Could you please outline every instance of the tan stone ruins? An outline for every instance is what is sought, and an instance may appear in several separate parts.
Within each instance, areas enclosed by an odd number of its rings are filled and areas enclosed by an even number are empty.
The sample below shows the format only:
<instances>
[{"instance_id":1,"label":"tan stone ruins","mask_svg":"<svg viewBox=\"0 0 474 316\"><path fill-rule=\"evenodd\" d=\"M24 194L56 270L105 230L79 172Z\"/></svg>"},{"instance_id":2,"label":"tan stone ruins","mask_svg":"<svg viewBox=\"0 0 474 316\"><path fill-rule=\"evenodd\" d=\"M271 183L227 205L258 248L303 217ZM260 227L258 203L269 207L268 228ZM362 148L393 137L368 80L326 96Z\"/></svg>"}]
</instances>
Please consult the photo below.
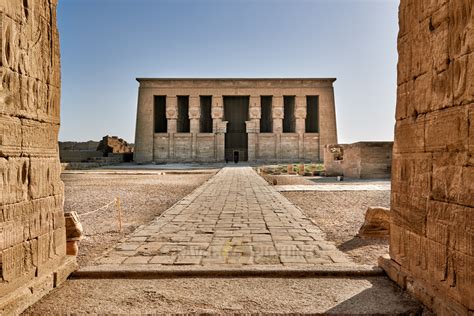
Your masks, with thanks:
<instances>
[{"instance_id":1,"label":"tan stone ruins","mask_svg":"<svg viewBox=\"0 0 474 316\"><path fill-rule=\"evenodd\" d=\"M137 163L152 162L217 162L226 160L231 161L237 157L241 161L289 161L294 160L321 161L325 144L337 143L337 137L333 83L336 79L311 79L307 78L275 79L248 79L242 78L230 79L205 79L167 78L149 79L139 78L139 89L134 159Z\"/></svg>"},{"instance_id":2,"label":"tan stone ruins","mask_svg":"<svg viewBox=\"0 0 474 316\"><path fill-rule=\"evenodd\" d=\"M56 0L44 1L16 1L0 0L1 49L0 130L0 315L8 315L17 314L63 281L76 266L75 257L66 256L66 242L65 221L63 211L63 185L60 179L60 168L57 147L57 138L59 127L60 80L59 37L56 25Z\"/></svg>"},{"instance_id":3,"label":"tan stone ruins","mask_svg":"<svg viewBox=\"0 0 474 316\"><path fill-rule=\"evenodd\" d=\"M392 182L392 223L390 231L390 260L380 262L390 277L440 315L472 315L474 308L474 85L474 4L472 0L426 1L416 1L402 0L399 8L398 65L398 88Z\"/></svg>"},{"instance_id":4,"label":"tan stone ruins","mask_svg":"<svg viewBox=\"0 0 474 316\"><path fill-rule=\"evenodd\" d=\"M83 162L86 163L118 163L126 161L127 162L133 160L133 146L117 136L113 136L105 135L100 142L93 141L81 142L58 142L59 148L59 154L61 163L77 163L76 165Z\"/></svg>"},{"instance_id":5,"label":"tan stone ruins","mask_svg":"<svg viewBox=\"0 0 474 316\"><path fill-rule=\"evenodd\" d=\"M351 144L330 144L325 146L324 155L324 164L326 176L342 176L352 178L372 179L381 178L390 178L391 174L392 152L393 142L359 142Z\"/></svg>"}]
</instances>

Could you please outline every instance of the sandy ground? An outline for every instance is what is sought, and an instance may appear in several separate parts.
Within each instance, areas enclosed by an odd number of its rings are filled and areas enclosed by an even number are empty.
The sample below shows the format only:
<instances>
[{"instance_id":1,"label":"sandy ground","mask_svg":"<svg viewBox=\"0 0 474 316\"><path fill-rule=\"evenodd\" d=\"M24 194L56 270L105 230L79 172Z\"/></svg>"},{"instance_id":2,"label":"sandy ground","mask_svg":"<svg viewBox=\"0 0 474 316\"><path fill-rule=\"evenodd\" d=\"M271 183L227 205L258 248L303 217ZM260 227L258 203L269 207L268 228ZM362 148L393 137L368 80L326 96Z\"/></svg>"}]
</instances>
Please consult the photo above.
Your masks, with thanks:
<instances>
[{"instance_id":1,"label":"sandy ground","mask_svg":"<svg viewBox=\"0 0 474 316\"><path fill-rule=\"evenodd\" d=\"M81 241L78 261L81 266L92 264L92 261L126 235L136 229L139 225L146 224L211 177L216 171L208 171L204 174L146 174L94 172L76 173L63 173L61 177L65 185L65 211L77 211L84 229L85 238ZM117 211L113 204L108 208L81 217L81 214L92 211L114 200L116 196L120 198L122 208L123 232L118 231Z\"/></svg>"},{"instance_id":2,"label":"sandy ground","mask_svg":"<svg viewBox=\"0 0 474 316\"><path fill-rule=\"evenodd\" d=\"M356 236L364 221L365 211L370 206L377 206L390 207L390 191L344 191L330 192L310 191L308 192L282 192L283 195L302 209L307 216L313 219L316 224L326 233L327 239L335 242L338 248L351 256L355 262L363 264L370 264L377 265L377 260L379 256L388 253L388 240L384 239L362 239Z\"/></svg>"},{"instance_id":3,"label":"sandy ground","mask_svg":"<svg viewBox=\"0 0 474 316\"><path fill-rule=\"evenodd\" d=\"M388 253L388 239L360 239L357 234L364 221L365 212L369 206L375 206L390 207L390 191L340 191L328 192L309 191L305 192L280 192L295 204L325 232L328 240L334 241L339 249L350 255L356 263L377 265L377 259L382 255ZM335 182L335 178L305 177L294 175L271 175L261 174L267 182L280 185L312 185L316 183L331 183L342 184L349 183L354 184L383 183L387 180L369 180L347 179L342 182Z\"/></svg>"},{"instance_id":4,"label":"sandy ground","mask_svg":"<svg viewBox=\"0 0 474 316\"><path fill-rule=\"evenodd\" d=\"M332 314L350 313L351 315L360 313L375 314L393 314L418 311L419 305L399 290L388 279L380 277L370 277L363 279L304 278L300 279L257 278L237 278L219 279L200 278L141 280L71 280L52 292L39 303L26 311L26 315L37 315L75 313L139 314L146 313L221 313L225 314L240 313L321 313L326 312ZM113 288L113 295L109 294Z\"/></svg>"},{"instance_id":5,"label":"sandy ground","mask_svg":"<svg viewBox=\"0 0 474 316\"><path fill-rule=\"evenodd\" d=\"M228 314L243 313L313 313L346 314L419 314L420 306L385 277L368 277L362 278L187 278L144 280L123 279L105 280L79 279L68 280L26 311L24 315L36 315L98 313L103 314L184 313ZM66 186L66 209L85 212L100 206L119 195L123 201L124 215L127 225L127 232L156 216L209 177L209 175L167 175L163 176L83 175L63 175ZM346 251L361 263L373 263L381 252L386 252L386 242L368 243L354 238L363 220L363 215L367 206L376 205L389 206L389 192L373 191L369 192L289 192L284 194L320 225L330 239L335 240L342 250ZM83 221L88 237L83 243L80 261L85 264L116 242L120 235L116 233L113 213L105 213Z\"/></svg>"}]
</instances>

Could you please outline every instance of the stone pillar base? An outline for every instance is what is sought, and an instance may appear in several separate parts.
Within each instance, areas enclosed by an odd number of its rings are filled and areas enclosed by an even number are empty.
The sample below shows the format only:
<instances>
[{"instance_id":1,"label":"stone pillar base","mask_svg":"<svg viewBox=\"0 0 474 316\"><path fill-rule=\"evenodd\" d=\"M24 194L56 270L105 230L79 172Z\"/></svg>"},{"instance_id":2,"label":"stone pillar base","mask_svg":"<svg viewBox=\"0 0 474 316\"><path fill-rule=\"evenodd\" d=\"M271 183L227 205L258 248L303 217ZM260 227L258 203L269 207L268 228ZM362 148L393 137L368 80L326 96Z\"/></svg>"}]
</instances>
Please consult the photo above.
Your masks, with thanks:
<instances>
[{"instance_id":1,"label":"stone pillar base","mask_svg":"<svg viewBox=\"0 0 474 316\"><path fill-rule=\"evenodd\" d=\"M16 289L4 296L0 298L0 315L18 315L39 300L53 289L65 281L70 274L76 270L77 270L78 266L75 256L66 256L54 270L41 276L33 278L30 282L25 282L22 286Z\"/></svg>"},{"instance_id":2,"label":"stone pillar base","mask_svg":"<svg viewBox=\"0 0 474 316\"><path fill-rule=\"evenodd\" d=\"M391 259L389 255L386 255L378 258L378 264L386 273L390 279L397 283L400 287L418 300L437 315L469 315L469 311L467 307L460 304L447 296L445 292L436 288L433 284L429 284L420 278L413 278L410 273L396 262Z\"/></svg>"}]
</instances>

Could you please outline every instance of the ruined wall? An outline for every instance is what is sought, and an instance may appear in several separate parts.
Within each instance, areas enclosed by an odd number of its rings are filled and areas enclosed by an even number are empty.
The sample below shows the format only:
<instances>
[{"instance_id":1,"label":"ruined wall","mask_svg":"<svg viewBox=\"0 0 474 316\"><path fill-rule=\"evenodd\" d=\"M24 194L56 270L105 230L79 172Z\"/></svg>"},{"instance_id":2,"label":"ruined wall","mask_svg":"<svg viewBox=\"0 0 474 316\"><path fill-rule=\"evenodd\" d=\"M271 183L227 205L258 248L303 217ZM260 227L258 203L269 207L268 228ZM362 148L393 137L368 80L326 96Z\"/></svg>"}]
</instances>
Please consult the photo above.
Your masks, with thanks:
<instances>
[{"instance_id":1,"label":"ruined wall","mask_svg":"<svg viewBox=\"0 0 474 316\"><path fill-rule=\"evenodd\" d=\"M106 155L110 153L132 153L133 151L133 147L128 144L125 140L116 136L110 136L106 135L108 136L104 136L97 146L96 150L103 152L105 156Z\"/></svg>"},{"instance_id":2,"label":"ruined wall","mask_svg":"<svg viewBox=\"0 0 474 316\"><path fill-rule=\"evenodd\" d=\"M375 179L390 178L391 174L392 152L393 142L359 142L351 144L338 144L325 146L324 157L324 162L325 172L327 176L337 176L342 175L351 178L371 178Z\"/></svg>"},{"instance_id":3,"label":"ruined wall","mask_svg":"<svg viewBox=\"0 0 474 316\"><path fill-rule=\"evenodd\" d=\"M472 0L456 0L434 1L402 0L399 8L398 67L398 88L392 182L392 204L393 222L391 226L390 249L391 260L381 260L381 264L392 278L439 314L466 315L474 310L474 83L474 5Z\"/></svg>"},{"instance_id":4,"label":"ruined wall","mask_svg":"<svg viewBox=\"0 0 474 316\"><path fill-rule=\"evenodd\" d=\"M56 0L0 0L0 49L1 53L0 66L1 75L0 98L0 313L7 315L21 311L63 280L75 265L75 260L66 257L65 238L65 225L63 211L63 185L60 179L60 169L57 147L57 137L59 125L60 71L59 48L59 39L56 24Z\"/></svg>"}]
</instances>

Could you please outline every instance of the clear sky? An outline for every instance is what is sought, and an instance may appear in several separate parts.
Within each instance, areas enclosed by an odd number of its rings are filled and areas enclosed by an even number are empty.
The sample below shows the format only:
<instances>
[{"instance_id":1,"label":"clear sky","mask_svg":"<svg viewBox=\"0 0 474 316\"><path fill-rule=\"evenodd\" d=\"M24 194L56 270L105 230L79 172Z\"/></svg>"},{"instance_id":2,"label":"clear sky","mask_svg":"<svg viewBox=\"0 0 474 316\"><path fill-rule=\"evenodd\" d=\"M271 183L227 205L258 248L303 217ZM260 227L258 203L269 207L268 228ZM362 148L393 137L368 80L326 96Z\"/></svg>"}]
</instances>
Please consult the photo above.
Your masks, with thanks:
<instances>
[{"instance_id":1,"label":"clear sky","mask_svg":"<svg viewBox=\"0 0 474 316\"><path fill-rule=\"evenodd\" d=\"M60 140L98 140L107 134L119 136L132 143L134 139L138 85L135 77L336 77L335 92L339 142L344 143L365 140L393 140L394 117L396 94L396 49L398 1L394 0L83 0L60 0L58 7L58 21L61 43L62 76L61 121Z\"/></svg>"}]
</instances>

